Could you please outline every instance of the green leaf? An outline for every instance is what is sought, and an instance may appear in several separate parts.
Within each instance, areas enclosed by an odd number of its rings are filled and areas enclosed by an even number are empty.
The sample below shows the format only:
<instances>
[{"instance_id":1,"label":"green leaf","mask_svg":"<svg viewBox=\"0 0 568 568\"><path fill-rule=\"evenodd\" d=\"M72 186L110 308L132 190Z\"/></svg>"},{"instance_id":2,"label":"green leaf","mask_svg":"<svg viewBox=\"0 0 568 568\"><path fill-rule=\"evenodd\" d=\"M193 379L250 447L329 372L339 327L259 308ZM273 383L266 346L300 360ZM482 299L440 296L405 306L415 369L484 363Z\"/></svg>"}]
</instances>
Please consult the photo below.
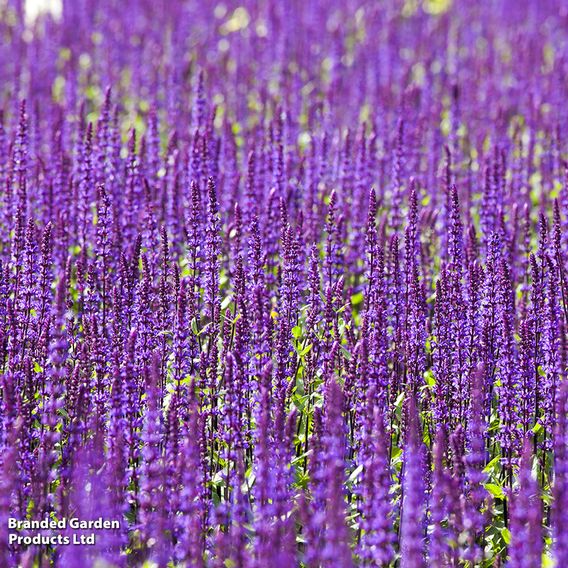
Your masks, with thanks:
<instances>
[{"instance_id":1,"label":"green leaf","mask_svg":"<svg viewBox=\"0 0 568 568\"><path fill-rule=\"evenodd\" d=\"M295 394L292 399L295 405L300 412L304 412L305 405L309 398L308 396Z\"/></svg>"},{"instance_id":2,"label":"green leaf","mask_svg":"<svg viewBox=\"0 0 568 568\"><path fill-rule=\"evenodd\" d=\"M191 329L194 335L198 335L198 327L197 323L196 318L192 318L191 323Z\"/></svg>"},{"instance_id":3,"label":"green leaf","mask_svg":"<svg viewBox=\"0 0 568 568\"><path fill-rule=\"evenodd\" d=\"M433 374L431 370L427 370L424 374L424 379L426 384L430 387L434 387L436 382Z\"/></svg>"},{"instance_id":4,"label":"green leaf","mask_svg":"<svg viewBox=\"0 0 568 568\"><path fill-rule=\"evenodd\" d=\"M509 545L511 541L511 534L508 528L505 528L501 529L501 534L506 544Z\"/></svg>"},{"instance_id":5,"label":"green leaf","mask_svg":"<svg viewBox=\"0 0 568 568\"><path fill-rule=\"evenodd\" d=\"M353 482L358 478L361 473L363 469L363 465L361 464L352 472L347 481L348 484Z\"/></svg>"},{"instance_id":6,"label":"green leaf","mask_svg":"<svg viewBox=\"0 0 568 568\"><path fill-rule=\"evenodd\" d=\"M363 292L359 292L353 295L352 295L351 299L352 305L356 306L362 303L364 299L364 295Z\"/></svg>"},{"instance_id":7,"label":"green leaf","mask_svg":"<svg viewBox=\"0 0 568 568\"><path fill-rule=\"evenodd\" d=\"M352 356L350 352L343 346L341 346L341 350L343 354L347 360L351 360Z\"/></svg>"},{"instance_id":8,"label":"green leaf","mask_svg":"<svg viewBox=\"0 0 568 568\"><path fill-rule=\"evenodd\" d=\"M302 461L313 454L313 449L310 449L306 452L305 452L298 456L293 458L291 462L292 466Z\"/></svg>"},{"instance_id":9,"label":"green leaf","mask_svg":"<svg viewBox=\"0 0 568 568\"><path fill-rule=\"evenodd\" d=\"M231 304L232 300L231 296L226 296L223 300L221 304L221 310L226 310L229 306Z\"/></svg>"},{"instance_id":10,"label":"green leaf","mask_svg":"<svg viewBox=\"0 0 568 568\"><path fill-rule=\"evenodd\" d=\"M485 489L490 492L493 496L499 499L504 499L505 497L504 491L503 491L502 487L496 484L492 483L488 483L484 485Z\"/></svg>"},{"instance_id":11,"label":"green leaf","mask_svg":"<svg viewBox=\"0 0 568 568\"><path fill-rule=\"evenodd\" d=\"M483 470L484 473L491 473L495 466L499 464L501 459L499 455L491 460Z\"/></svg>"},{"instance_id":12,"label":"green leaf","mask_svg":"<svg viewBox=\"0 0 568 568\"><path fill-rule=\"evenodd\" d=\"M395 407L397 408L401 408L404 400L405 394L404 392L400 392L395 402Z\"/></svg>"},{"instance_id":13,"label":"green leaf","mask_svg":"<svg viewBox=\"0 0 568 568\"><path fill-rule=\"evenodd\" d=\"M399 447L395 447L394 449L393 447L391 458L392 462L395 462L402 454L402 449Z\"/></svg>"},{"instance_id":14,"label":"green leaf","mask_svg":"<svg viewBox=\"0 0 568 568\"><path fill-rule=\"evenodd\" d=\"M313 344L308 344L305 348L300 351L299 354L300 358L304 357L306 354L310 352L313 346Z\"/></svg>"}]
</instances>

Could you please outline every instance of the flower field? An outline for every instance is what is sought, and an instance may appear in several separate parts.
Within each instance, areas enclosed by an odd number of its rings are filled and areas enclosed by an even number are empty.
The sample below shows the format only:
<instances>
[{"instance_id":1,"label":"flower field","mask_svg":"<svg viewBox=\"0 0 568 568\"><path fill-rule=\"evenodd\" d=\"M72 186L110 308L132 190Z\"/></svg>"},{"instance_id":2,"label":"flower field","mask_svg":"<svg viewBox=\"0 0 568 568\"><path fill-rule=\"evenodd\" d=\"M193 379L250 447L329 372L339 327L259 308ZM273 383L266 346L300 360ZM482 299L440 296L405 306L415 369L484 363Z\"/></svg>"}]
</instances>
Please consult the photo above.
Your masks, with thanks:
<instances>
[{"instance_id":1,"label":"flower field","mask_svg":"<svg viewBox=\"0 0 568 568\"><path fill-rule=\"evenodd\" d=\"M562 0L240 0L66 0L32 18L24 0L0 0L0 567L276 568L425 567L568 567L568 9Z\"/></svg>"}]
</instances>

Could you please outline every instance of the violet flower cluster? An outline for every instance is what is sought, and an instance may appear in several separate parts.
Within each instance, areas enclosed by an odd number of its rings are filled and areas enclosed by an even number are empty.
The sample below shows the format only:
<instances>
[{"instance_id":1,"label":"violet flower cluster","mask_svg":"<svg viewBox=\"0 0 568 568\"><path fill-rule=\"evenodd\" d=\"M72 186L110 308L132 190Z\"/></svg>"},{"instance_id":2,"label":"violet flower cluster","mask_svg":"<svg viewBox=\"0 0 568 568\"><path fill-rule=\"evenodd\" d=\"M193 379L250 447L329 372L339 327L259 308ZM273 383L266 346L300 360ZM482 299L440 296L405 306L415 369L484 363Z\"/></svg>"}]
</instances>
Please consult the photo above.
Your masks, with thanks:
<instances>
[{"instance_id":1,"label":"violet flower cluster","mask_svg":"<svg viewBox=\"0 0 568 568\"><path fill-rule=\"evenodd\" d=\"M0 566L149 566L259 568L381 566L568 566L568 82L568 8L562 0L498 0L488 3L459 0L347 0L210 2L201 0L63 0L60 11L31 16L25 0L0 0ZM9 520L119 520L119 528L99 531L90 546L68 546L45 539L26 543L33 530L9 530Z\"/></svg>"}]
</instances>

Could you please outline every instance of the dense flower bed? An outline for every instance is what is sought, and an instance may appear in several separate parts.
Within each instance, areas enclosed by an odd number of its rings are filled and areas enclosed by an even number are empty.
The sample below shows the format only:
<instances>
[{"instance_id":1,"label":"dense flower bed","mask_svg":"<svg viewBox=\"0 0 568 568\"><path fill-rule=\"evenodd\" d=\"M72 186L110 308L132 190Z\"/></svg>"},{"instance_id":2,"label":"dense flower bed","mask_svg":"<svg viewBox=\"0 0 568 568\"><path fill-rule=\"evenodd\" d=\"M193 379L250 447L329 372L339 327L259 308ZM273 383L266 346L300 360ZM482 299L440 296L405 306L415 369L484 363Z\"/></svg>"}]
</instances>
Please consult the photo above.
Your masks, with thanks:
<instances>
[{"instance_id":1,"label":"dense flower bed","mask_svg":"<svg viewBox=\"0 0 568 568\"><path fill-rule=\"evenodd\" d=\"M380 566L568 566L568 273L568 190L566 173L568 109L568 10L562 0L470 2L463 0L343 0L210 2L206 0L63 0L61 14L26 18L23 0L0 0L0 471L0 566L164 566L257 568ZM96 542L71 545L78 527L96 529Z\"/></svg>"}]
</instances>

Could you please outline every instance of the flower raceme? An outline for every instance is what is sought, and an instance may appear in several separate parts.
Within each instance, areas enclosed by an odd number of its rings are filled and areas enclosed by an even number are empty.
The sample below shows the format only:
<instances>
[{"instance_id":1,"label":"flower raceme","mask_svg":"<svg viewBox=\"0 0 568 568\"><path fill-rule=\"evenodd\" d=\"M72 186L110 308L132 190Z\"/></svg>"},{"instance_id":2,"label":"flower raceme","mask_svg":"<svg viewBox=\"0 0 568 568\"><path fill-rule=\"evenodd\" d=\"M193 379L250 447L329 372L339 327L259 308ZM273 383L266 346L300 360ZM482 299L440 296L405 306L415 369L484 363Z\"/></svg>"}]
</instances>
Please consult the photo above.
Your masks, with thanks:
<instances>
[{"instance_id":1,"label":"flower raceme","mask_svg":"<svg viewBox=\"0 0 568 568\"><path fill-rule=\"evenodd\" d=\"M11 0L0 7L0 565L240 567L458 566L568 564L567 485L568 165L565 64L568 40L562 1L496 0L488 6L470 2L372 2L341 0L223 4L178 0L162 3L104 0L63 3L61 13L26 17L25 1Z\"/></svg>"}]
</instances>

